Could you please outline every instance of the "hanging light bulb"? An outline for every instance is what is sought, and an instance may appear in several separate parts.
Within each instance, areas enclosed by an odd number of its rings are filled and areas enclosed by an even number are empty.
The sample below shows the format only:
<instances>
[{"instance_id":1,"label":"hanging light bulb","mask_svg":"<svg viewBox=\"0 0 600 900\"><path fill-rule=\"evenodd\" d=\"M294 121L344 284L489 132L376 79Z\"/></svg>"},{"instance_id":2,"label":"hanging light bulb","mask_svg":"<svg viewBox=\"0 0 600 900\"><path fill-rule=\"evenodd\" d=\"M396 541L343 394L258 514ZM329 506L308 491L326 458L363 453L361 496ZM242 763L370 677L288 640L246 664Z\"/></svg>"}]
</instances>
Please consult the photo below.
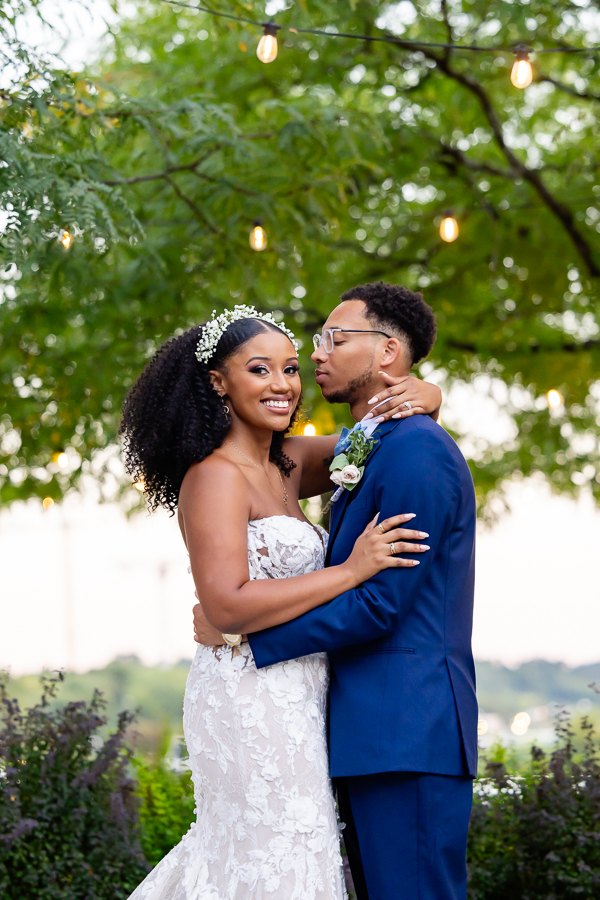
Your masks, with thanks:
<instances>
[{"instance_id":1,"label":"hanging light bulb","mask_svg":"<svg viewBox=\"0 0 600 900\"><path fill-rule=\"evenodd\" d=\"M561 406L563 402L563 398L560 392L556 389L552 389L548 391L546 396L549 408L555 409Z\"/></svg>"},{"instance_id":2,"label":"hanging light bulb","mask_svg":"<svg viewBox=\"0 0 600 900\"><path fill-rule=\"evenodd\" d=\"M511 81L514 86L520 89L525 89L532 83L533 77L533 72L531 63L529 60L529 53L527 49L519 49L516 53L516 58L511 71Z\"/></svg>"},{"instance_id":3,"label":"hanging light bulb","mask_svg":"<svg viewBox=\"0 0 600 900\"><path fill-rule=\"evenodd\" d=\"M303 433L306 436L315 436L317 432L316 433L316 428L314 424L310 423L309 423L304 426Z\"/></svg>"},{"instance_id":4,"label":"hanging light bulb","mask_svg":"<svg viewBox=\"0 0 600 900\"><path fill-rule=\"evenodd\" d=\"M54 500L50 497L45 497L42 502L42 507L43 505L44 510L48 510L50 508L54 505Z\"/></svg>"},{"instance_id":5,"label":"hanging light bulb","mask_svg":"<svg viewBox=\"0 0 600 900\"><path fill-rule=\"evenodd\" d=\"M264 63L269 63L273 61L277 58L278 53L277 30L277 26L270 24L265 24L263 36L260 39L257 48L257 57Z\"/></svg>"},{"instance_id":6,"label":"hanging light bulb","mask_svg":"<svg viewBox=\"0 0 600 900\"><path fill-rule=\"evenodd\" d=\"M249 238L249 242L252 249L259 252L264 250L267 245L267 237L262 225L261 220L257 219L254 222Z\"/></svg>"},{"instance_id":7,"label":"hanging light bulb","mask_svg":"<svg viewBox=\"0 0 600 900\"><path fill-rule=\"evenodd\" d=\"M140 478L139 480L133 483L133 487L141 493L145 492L145 483L143 478Z\"/></svg>"},{"instance_id":8,"label":"hanging light bulb","mask_svg":"<svg viewBox=\"0 0 600 900\"><path fill-rule=\"evenodd\" d=\"M452 242L457 239L459 232L458 223L452 212L446 212L443 217L440 226L440 237L446 242Z\"/></svg>"},{"instance_id":9,"label":"hanging light bulb","mask_svg":"<svg viewBox=\"0 0 600 900\"><path fill-rule=\"evenodd\" d=\"M65 229L61 232L60 240L62 244L65 249L69 249L72 243L73 239L71 234Z\"/></svg>"}]
</instances>

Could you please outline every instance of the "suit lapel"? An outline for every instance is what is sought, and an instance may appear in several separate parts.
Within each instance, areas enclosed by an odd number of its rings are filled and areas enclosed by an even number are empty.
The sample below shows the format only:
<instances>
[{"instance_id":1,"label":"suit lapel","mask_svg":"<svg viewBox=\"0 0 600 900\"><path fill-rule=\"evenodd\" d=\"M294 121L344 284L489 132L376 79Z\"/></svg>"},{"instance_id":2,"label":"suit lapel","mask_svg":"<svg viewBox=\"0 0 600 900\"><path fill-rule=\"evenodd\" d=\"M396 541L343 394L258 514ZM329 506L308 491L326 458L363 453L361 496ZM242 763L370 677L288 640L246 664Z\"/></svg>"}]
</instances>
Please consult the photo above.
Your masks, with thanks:
<instances>
[{"instance_id":1,"label":"suit lapel","mask_svg":"<svg viewBox=\"0 0 600 900\"><path fill-rule=\"evenodd\" d=\"M362 487L362 480L353 491L344 490L343 494L332 507L330 533L327 552L325 562L325 566L329 565L332 550L334 542L340 528L344 515L351 499L359 493ZM392 431L399 425L402 420L388 420L380 425L373 434L373 437L377 438L378 442L367 459L365 471L372 463L374 457L380 448L384 436Z\"/></svg>"}]
</instances>

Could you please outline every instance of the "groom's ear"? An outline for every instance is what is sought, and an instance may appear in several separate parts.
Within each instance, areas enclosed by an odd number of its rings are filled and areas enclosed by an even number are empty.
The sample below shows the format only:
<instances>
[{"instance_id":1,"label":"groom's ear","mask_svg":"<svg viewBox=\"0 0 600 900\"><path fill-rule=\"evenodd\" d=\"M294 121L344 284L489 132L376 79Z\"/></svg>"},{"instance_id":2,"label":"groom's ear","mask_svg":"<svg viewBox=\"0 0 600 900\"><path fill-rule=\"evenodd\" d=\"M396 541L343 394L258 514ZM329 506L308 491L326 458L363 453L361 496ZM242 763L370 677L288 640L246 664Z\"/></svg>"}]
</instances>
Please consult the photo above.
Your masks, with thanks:
<instances>
[{"instance_id":1,"label":"groom's ear","mask_svg":"<svg viewBox=\"0 0 600 900\"><path fill-rule=\"evenodd\" d=\"M407 349L402 341L395 337L391 337L383 344L379 366L381 368L397 367L398 364L404 364L408 356Z\"/></svg>"}]
</instances>

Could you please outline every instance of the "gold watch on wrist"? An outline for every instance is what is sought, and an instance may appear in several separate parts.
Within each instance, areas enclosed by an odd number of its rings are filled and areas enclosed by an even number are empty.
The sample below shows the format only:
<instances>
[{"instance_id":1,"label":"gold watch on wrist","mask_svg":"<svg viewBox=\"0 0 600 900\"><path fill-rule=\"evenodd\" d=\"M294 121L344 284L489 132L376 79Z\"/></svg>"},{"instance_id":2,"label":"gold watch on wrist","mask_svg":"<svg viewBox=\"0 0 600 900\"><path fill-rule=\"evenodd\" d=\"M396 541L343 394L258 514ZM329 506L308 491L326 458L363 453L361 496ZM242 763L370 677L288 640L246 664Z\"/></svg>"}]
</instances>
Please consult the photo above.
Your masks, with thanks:
<instances>
[{"instance_id":1,"label":"gold watch on wrist","mask_svg":"<svg viewBox=\"0 0 600 900\"><path fill-rule=\"evenodd\" d=\"M235 647L239 647L242 641L242 634L230 634L222 633L223 639L227 645L233 648Z\"/></svg>"}]
</instances>

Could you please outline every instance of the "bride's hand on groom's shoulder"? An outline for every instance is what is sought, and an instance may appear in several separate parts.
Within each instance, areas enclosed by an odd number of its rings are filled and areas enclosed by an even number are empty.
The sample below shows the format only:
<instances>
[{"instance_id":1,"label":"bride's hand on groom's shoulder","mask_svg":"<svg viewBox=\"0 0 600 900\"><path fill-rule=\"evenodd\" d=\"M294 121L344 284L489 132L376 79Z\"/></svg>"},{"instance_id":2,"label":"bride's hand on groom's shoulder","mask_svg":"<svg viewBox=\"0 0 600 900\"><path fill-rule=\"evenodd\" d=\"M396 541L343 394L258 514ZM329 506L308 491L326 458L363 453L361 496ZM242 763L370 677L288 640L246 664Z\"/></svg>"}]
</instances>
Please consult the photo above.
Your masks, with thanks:
<instances>
[{"instance_id":1,"label":"bride's hand on groom's shoulder","mask_svg":"<svg viewBox=\"0 0 600 900\"><path fill-rule=\"evenodd\" d=\"M414 376L394 377L380 370L379 374L390 387L378 392L377 396L368 401L374 406L378 405L374 415L381 418L385 421L392 418L397 419L422 414L430 415L437 422L442 401L442 393L438 386L422 380Z\"/></svg>"}]
</instances>

